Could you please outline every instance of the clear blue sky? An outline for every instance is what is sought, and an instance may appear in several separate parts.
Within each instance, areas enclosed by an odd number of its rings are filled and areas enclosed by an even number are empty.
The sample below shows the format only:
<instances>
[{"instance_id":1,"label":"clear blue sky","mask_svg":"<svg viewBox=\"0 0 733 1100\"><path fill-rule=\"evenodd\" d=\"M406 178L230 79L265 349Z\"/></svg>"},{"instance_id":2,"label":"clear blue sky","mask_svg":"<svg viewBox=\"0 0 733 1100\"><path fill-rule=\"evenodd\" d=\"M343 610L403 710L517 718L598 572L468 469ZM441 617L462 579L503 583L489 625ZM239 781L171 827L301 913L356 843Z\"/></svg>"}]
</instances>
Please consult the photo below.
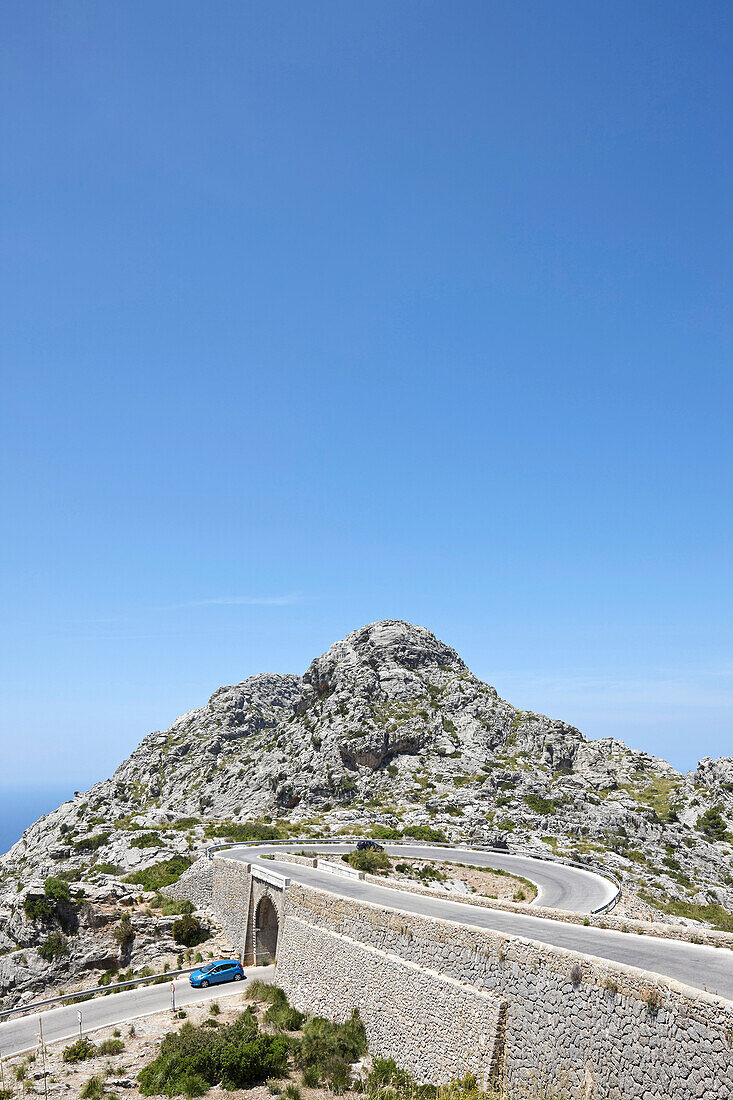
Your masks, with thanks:
<instances>
[{"instance_id":1,"label":"clear blue sky","mask_svg":"<svg viewBox=\"0 0 733 1100\"><path fill-rule=\"evenodd\" d=\"M727 2L404 2L43 2L8 0L1 12L2 358L2 784L88 783L109 773L146 732L203 703L216 687L259 671L300 671L333 641L369 620L403 617L431 628L513 703L572 721L592 737L615 735L688 767L700 756L730 754L733 710L731 263L731 5Z\"/></svg>"}]
</instances>

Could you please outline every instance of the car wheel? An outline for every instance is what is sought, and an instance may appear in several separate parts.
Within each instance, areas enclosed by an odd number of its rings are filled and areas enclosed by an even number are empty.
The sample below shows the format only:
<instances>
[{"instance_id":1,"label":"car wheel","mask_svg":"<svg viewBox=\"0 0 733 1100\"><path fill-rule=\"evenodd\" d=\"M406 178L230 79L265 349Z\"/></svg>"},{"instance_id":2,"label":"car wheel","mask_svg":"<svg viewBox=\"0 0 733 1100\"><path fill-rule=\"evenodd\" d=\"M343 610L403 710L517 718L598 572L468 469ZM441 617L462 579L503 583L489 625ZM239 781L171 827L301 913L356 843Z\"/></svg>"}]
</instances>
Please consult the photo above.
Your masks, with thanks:
<instances>
[{"instance_id":1,"label":"car wheel","mask_svg":"<svg viewBox=\"0 0 733 1100\"><path fill-rule=\"evenodd\" d=\"M236 974L234 977L234 981L241 981L243 977L244 976L240 974Z\"/></svg>"},{"instance_id":2,"label":"car wheel","mask_svg":"<svg viewBox=\"0 0 733 1100\"><path fill-rule=\"evenodd\" d=\"M204 979L200 984L202 988L208 988L210 984L208 980Z\"/></svg>"}]
</instances>

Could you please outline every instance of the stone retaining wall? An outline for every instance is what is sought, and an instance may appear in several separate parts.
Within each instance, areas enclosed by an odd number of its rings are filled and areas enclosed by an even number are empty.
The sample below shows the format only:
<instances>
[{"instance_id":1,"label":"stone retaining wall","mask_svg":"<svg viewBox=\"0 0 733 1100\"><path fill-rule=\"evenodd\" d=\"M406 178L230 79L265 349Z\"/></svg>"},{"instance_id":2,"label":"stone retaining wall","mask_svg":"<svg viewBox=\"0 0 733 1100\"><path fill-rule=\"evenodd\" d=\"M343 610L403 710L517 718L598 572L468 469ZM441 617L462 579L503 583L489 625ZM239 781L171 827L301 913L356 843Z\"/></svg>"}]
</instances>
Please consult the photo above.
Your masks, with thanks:
<instances>
[{"instance_id":1,"label":"stone retaining wall","mask_svg":"<svg viewBox=\"0 0 733 1100\"><path fill-rule=\"evenodd\" d=\"M187 869L182 874L177 882L169 887L165 887L163 892L170 897L181 900L190 900L196 908L206 911L212 911L213 893L214 865L213 861L206 858L200 858Z\"/></svg>"},{"instance_id":2,"label":"stone retaining wall","mask_svg":"<svg viewBox=\"0 0 733 1100\"><path fill-rule=\"evenodd\" d=\"M391 1056L421 1079L444 1081L471 1068L483 1081L500 1063L513 1090L538 1097L544 1084L561 1085L568 1100L733 1100L733 1003L644 971L517 937L357 901L292 882L283 896L279 891L280 921L277 977L296 1004L337 1020L358 1006L363 1014L373 1055ZM258 890L276 891L252 880L246 863L218 856L206 867L193 866L171 890L217 912L236 950L245 950Z\"/></svg>"},{"instance_id":3,"label":"stone retaining wall","mask_svg":"<svg viewBox=\"0 0 733 1100\"><path fill-rule=\"evenodd\" d=\"M672 925L637 919L629 919L603 914L596 916L544 906L479 895L457 893L430 887L419 883L408 883L382 876L365 873L364 880L380 886L398 889L406 892L437 897L467 905L486 907L577 924L668 939L733 949L733 934L703 927L691 928L684 925ZM285 853L279 853L275 858L282 861L298 862L304 865L316 865L304 857L291 857Z\"/></svg>"},{"instance_id":4,"label":"stone retaining wall","mask_svg":"<svg viewBox=\"0 0 733 1100\"><path fill-rule=\"evenodd\" d=\"M502 1042L505 1071L513 1088L539 1088L546 1082L564 1082L568 1096L602 1100L729 1100L733 1095L732 1051L733 1003L644 972L520 938L357 902L293 883L286 896L285 925L293 920L313 930L314 944L320 944L323 931L389 955L507 1002ZM297 943L298 960L291 959L287 932L278 967L287 992L318 999L322 1011L335 1017L343 1010L343 995L329 992L344 982L344 970L336 952L313 951L309 960L314 976L309 987L305 940ZM465 1020L458 1016L442 1037L447 1046L466 1044ZM363 966L354 964L347 977L353 998L367 995L368 979L362 984ZM387 997L398 997L398 979ZM383 981L389 983L390 971L385 967Z\"/></svg>"},{"instance_id":5,"label":"stone retaining wall","mask_svg":"<svg viewBox=\"0 0 733 1100\"><path fill-rule=\"evenodd\" d=\"M497 1040L503 1015L503 1001L482 991L330 930L319 928L290 914L286 920L279 949L277 979L297 1008L343 1022L357 1008L365 1025L370 1052L391 1058L423 1082L446 1081L473 1071L483 1086L489 1082L497 1055Z\"/></svg>"}]
</instances>

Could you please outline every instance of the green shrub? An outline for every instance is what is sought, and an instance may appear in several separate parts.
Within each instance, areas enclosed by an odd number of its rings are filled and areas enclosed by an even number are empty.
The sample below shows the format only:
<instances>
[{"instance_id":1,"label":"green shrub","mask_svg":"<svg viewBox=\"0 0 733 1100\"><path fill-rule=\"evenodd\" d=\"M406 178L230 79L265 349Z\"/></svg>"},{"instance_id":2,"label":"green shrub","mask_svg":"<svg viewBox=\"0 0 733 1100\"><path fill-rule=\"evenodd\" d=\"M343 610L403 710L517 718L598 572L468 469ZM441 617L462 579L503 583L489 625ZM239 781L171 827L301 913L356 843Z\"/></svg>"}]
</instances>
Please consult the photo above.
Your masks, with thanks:
<instances>
[{"instance_id":1,"label":"green shrub","mask_svg":"<svg viewBox=\"0 0 733 1100\"><path fill-rule=\"evenodd\" d=\"M210 930L206 927L196 918L189 914L185 914L175 921L172 928L172 935L175 942L188 947L195 947L210 937Z\"/></svg>"},{"instance_id":2,"label":"green shrub","mask_svg":"<svg viewBox=\"0 0 733 1100\"><path fill-rule=\"evenodd\" d=\"M346 861L354 868L360 871L374 874L385 873L391 869L391 862L387 853L381 851L368 849L364 850L356 850L348 854Z\"/></svg>"},{"instance_id":3,"label":"green shrub","mask_svg":"<svg viewBox=\"0 0 733 1100\"><path fill-rule=\"evenodd\" d=\"M119 1038L109 1038L102 1041L98 1046L98 1053L104 1055L116 1055L122 1052L125 1048L124 1042Z\"/></svg>"},{"instance_id":4,"label":"green shrub","mask_svg":"<svg viewBox=\"0 0 733 1100\"><path fill-rule=\"evenodd\" d=\"M721 803L716 806L712 807L699 816L697 820L697 828L708 838L715 841L722 841L726 839L727 835L727 825L721 814L723 807Z\"/></svg>"},{"instance_id":5,"label":"green shrub","mask_svg":"<svg viewBox=\"0 0 733 1100\"><path fill-rule=\"evenodd\" d=\"M135 938L135 934L129 914L123 914L119 923L113 933L113 938L123 951L130 947Z\"/></svg>"},{"instance_id":6,"label":"green shrub","mask_svg":"<svg viewBox=\"0 0 733 1100\"><path fill-rule=\"evenodd\" d=\"M274 987L281 996L275 996L265 1014L265 1019L268 1024L280 1030L289 1031L298 1031L303 1025L305 1015L289 1005L284 992L278 987Z\"/></svg>"},{"instance_id":7,"label":"green shrub","mask_svg":"<svg viewBox=\"0 0 733 1100\"><path fill-rule=\"evenodd\" d=\"M143 870L134 873L125 877L124 882L141 886L146 890L160 890L177 882L183 872L191 866L193 860L187 857L177 855L166 860L160 861Z\"/></svg>"},{"instance_id":8,"label":"green shrub","mask_svg":"<svg viewBox=\"0 0 733 1100\"><path fill-rule=\"evenodd\" d=\"M190 914L194 912L195 907L191 901L187 899L180 899L169 898L158 892L152 902L154 907L161 909L163 916L174 916Z\"/></svg>"},{"instance_id":9,"label":"green shrub","mask_svg":"<svg viewBox=\"0 0 733 1100\"><path fill-rule=\"evenodd\" d=\"M380 825L376 825L372 829L369 835L373 838L379 840L399 840L402 836L402 831L392 828Z\"/></svg>"},{"instance_id":10,"label":"green shrub","mask_svg":"<svg viewBox=\"0 0 733 1100\"><path fill-rule=\"evenodd\" d=\"M45 880L44 887L44 891L45 897L55 903L68 904L73 904L68 883L62 879L57 877L50 877Z\"/></svg>"},{"instance_id":11,"label":"green shrub","mask_svg":"<svg viewBox=\"0 0 733 1100\"><path fill-rule=\"evenodd\" d=\"M298 1086L293 1083L289 1083L284 1090L284 1094L287 1098L287 1100L302 1100L302 1094Z\"/></svg>"},{"instance_id":12,"label":"green shrub","mask_svg":"<svg viewBox=\"0 0 733 1100\"><path fill-rule=\"evenodd\" d=\"M179 1031L165 1036L157 1057L138 1074L142 1095L202 1095L208 1086L220 1083L224 1089L249 1088L270 1078L282 1077L286 1070L289 1048L288 1039L258 1033L257 1020L249 1009L232 1024L215 1029L194 1026L186 1022Z\"/></svg>"},{"instance_id":13,"label":"green shrub","mask_svg":"<svg viewBox=\"0 0 733 1100\"><path fill-rule=\"evenodd\" d=\"M303 1067L302 1072L302 1081L304 1086L308 1088L316 1088L320 1085L321 1079L321 1073L318 1065L312 1064Z\"/></svg>"},{"instance_id":14,"label":"green shrub","mask_svg":"<svg viewBox=\"0 0 733 1100\"><path fill-rule=\"evenodd\" d=\"M163 842L159 834L151 831L138 834L129 841L130 847L134 847L140 849L151 847L160 847Z\"/></svg>"},{"instance_id":15,"label":"green shrub","mask_svg":"<svg viewBox=\"0 0 733 1100\"><path fill-rule=\"evenodd\" d=\"M419 826L409 826L403 830L403 836L418 840L438 843L447 841L447 837L443 831L424 825Z\"/></svg>"},{"instance_id":16,"label":"green shrub","mask_svg":"<svg viewBox=\"0 0 733 1100\"><path fill-rule=\"evenodd\" d=\"M55 906L53 902L44 896L40 897L29 895L24 900L23 906L24 912L27 918L32 921L40 921L45 922L51 920L55 914Z\"/></svg>"},{"instance_id":17,"label":"green shrub","mask_svg":"<svg viewBox=\"0 0 733 1100\"><path fill-rule=\"evenodd\" d=\"M556 804L553 800L534 794L524 795L524 801L529 808L538 814L547 815L553 815L556 811Z\"/></svg>"},{"instance_id":18,"label":"green shrub","mask_svg":"<svg viewBox=\"0 0 733 1100\"><path fill-rule=\"evenodd\" d=\"M281 997L285 997L284 991L279 987L273 984L265 982L259 979L255 979L248 983L245 993L247 999L262 1002L276 1003Z\"/></svg>"},{"instance_id":19,"label":"green shrub","mask_svg":"<svg viewBox=\"0 0 733 1100\"><path fill-rule=\"evenodd\" d=\"M102 1077L96 1075L89 1078L82 1087L79 1096L85 1100L100 1100L105 1094Z\"/></svg>"},{"instance_id":20,"label":"green shrub","mask_svg":"<svg viewBox=\"0 0 733 1100\"><path fill-rule=\"evenodd\" d=\"M208 825L205 830L206 837L210 839L220 838L233 841L263 841L283 839L283 832L274 826L251 822L245 823L223 822L216 824Z\"/></svg>"},{"instance_id":21,"label":"green shrub","mask_svg":"<svg viewBox=\"0 0 733 1100\"><path fill-rule=\"evenodd\" d=\"M319 1065L326 1075L330 1066L336 1061L345 1062L354 1062L366 1052L366 1036L358 1010L354 1010L349 1020L343 1024L337 1024L320 1017L314 1017L307 1020L303 1027L302 1039L297 1052L297 1058L300 1066Z\"/></svg>"},{"instance_id":22,"label":"green shrub","mask_svg":"<svg viewBox=\"0 0 733 1100\"><path fill-rule=\"evenodd\" d=\"M96 1055L97 1049L94 1043L86 1037L77 1040L69 1046L64 1049L62 1056L63 1061L67 1063L77 1063L91 1058Z\"/></svg>"},{"instance_id":23,"label":"green shrub","mask_svg":"<svg viewBox=\"0 0 733 1100\"><path fill-rule=\"evenodd\" d=\"M104 832L82 838L73 844L73 848L78 851L95 851L104 846L109 842L111 834L108 832Z\"/></svg>"},{"instance_id":24,"label":"green shrub","mask_svg":"<svg viewBox=\"0 0 733 1100\"><path fill-rule=\"evenodd\" d=\"M52 932L46 937L38 947L38 953L44 960L49 961L69 954L68 942L64 936L59 932Z\"/></svg>"},{"instance_id":25,"label":"green shrub","mask_svg":"<svg viewBox=\"0 0 733 1100\"><path fill-rule=\"evenodd\" d=\"M95 864L93 869L95 874L104 874L114 876L116 877L120 875L123 869L121 866L108 862L101 862Z\"/></svg>"}]
</instances>

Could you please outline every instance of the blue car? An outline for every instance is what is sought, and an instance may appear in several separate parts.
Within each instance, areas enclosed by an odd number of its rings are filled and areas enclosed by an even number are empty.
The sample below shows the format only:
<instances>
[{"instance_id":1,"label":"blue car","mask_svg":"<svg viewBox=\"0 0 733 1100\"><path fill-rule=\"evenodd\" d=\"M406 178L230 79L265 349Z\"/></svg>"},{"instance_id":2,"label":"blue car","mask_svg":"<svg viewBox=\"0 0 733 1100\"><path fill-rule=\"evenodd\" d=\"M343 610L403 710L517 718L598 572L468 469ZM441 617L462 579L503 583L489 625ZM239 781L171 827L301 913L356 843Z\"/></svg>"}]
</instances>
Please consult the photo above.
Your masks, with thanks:
<instances>
[{"instance_id":1,"label":"blue car","mask_svg":"<svg viewBox=\"0 0 733 1100\"><path fill-rule=\"evenodd\" d=\"M190 984L196 988L204 988L217 984L243 980L245 975L241 965L236 959L213 962L192 972L189 978Z\"/></svg>"}]
</instances>

